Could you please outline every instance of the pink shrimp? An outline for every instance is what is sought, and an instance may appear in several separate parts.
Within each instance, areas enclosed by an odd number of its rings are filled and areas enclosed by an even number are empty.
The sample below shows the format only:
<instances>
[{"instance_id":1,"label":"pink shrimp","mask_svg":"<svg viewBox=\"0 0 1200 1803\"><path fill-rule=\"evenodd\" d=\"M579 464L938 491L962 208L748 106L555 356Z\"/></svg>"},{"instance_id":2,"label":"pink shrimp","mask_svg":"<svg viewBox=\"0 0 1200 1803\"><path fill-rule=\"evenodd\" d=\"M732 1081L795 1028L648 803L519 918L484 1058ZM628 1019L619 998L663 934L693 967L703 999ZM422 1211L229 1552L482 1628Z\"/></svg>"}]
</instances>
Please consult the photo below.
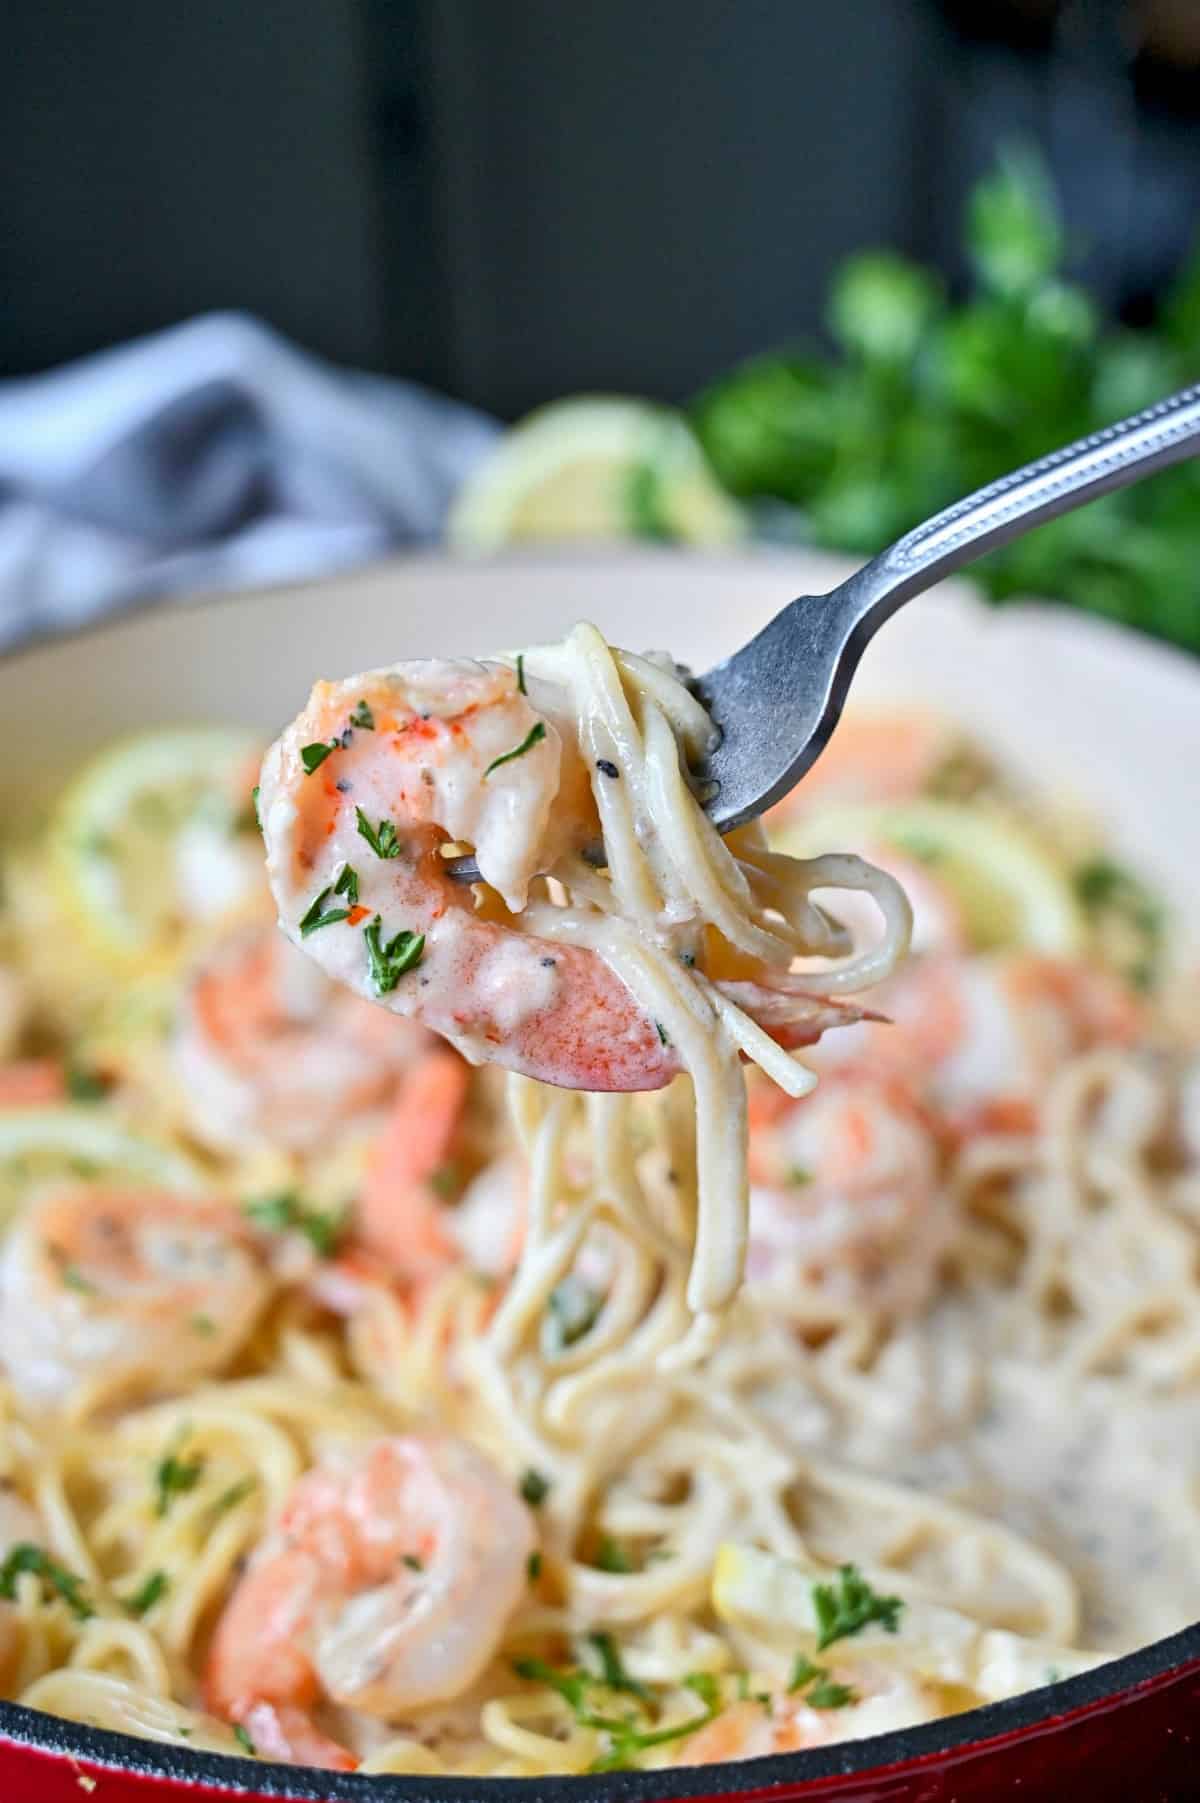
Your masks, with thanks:
<instances>
[{"instance_id":1,"label":"pink shrimp","mask_svg":"<svg viewBox=\"0 0 1200 1803\"><path fill-rule=\"evenodd\" d=\"M953 729L939 716L910 708L866 711L845 715L824 752L800 785L765 816L768 827L779 827L805 810L812 801L856 803L906 800L924 790L953 747Z\"/></svg>"},{"instance_id":2,"label":"pink shrimp","mask_svg":"<svg viewBox=\"0 0 1200 1803\"><path fill-rule=\"evenodd\" d=\"M459 1261L461 1254L445 1222L446 1209L438 1193L438 1176L449 1169L467 1100L470 1072L456 1053L440 1048L427 1053L405 1076L384 1129L370 1151L364 1184L355 1210L355 1226L362 1245L400 1275L422 1278Z\"/></svg>"},{"instance_id":3,"label":"pink shrimp","mask_svg":"<svg viewBox=\"0 0 1200 1803\"><path fill-rule=\"evenodd\" d=\"M50 1058L28 1058L0 1065L0 1109L22 1108L51 1105L65 1100L68 1094L65 1073L60 1061Z\"/></svg>"},{"instance_id":4,"label":"pink shrimp","mask_svg":"<svg viewBox=\"0 0 1200 1803\"><path fill-rule=\"evenodd\" d=\"M339 1126L368 1120L389 1103L401 1073L428 1041L416 1025L391 1019L331 983L273 927L258 927L223 940L197 965L182 1002L171 1050L189 1126L198 1139L220 1152L244 1152L266 1144L301 1153L316 1150Z\"/></svg>"},{"instance_id":5,"label":"pink shrimp","mask_svg":"<svg viewBox=\"0 0 1200 1803\"><path fill-rule=\"evenodd\" d=\"M270 877L285 930L346 985L443 1035L474 1061L492 1061L556 1085L601 1091L661 1088L682 1069L679 1053L610 965L592 949L524 932L511 912L496 919L495 897L479 909L470 890L450 879L442 852L448 841L470 845L485 879L512 910L521 911L533 876L596 837L598 819L580 756L549 713L537 712L509 667L500 664L431 661L404 664L339 683L318 683L304 712L271 748L263 766L260 800ZM787 991L789 1018L767 1026L783 1044L810 1044L827 1026L860 1016L854 1006L805 996L802 984L771 979L742 983L736 999L754 1009Z\"/></svg>"},{"instance_id":6,"label":"pink shrimp","mask_svg":"<svg viewBox=\"0 0 1200 1803\"><path fill-rule=\"evenodd\" d=\"M796 1751L935 1719L945 1711L935 1686L899 1670L857 1659L852 1665L838 1666L821 1673L821 1683L809 1692L819 1699L815 1706L801 1692L772 1689L753 1699L733 1702L704 1727L681 1744L675 1764L706 1765ZM839 1700L821 1705L821 1692L828 1693L836 1685Z\"/></svg>"},{"instance_id":7,"label":"pink shrimp","mask_svg":"<svg viewBox=\"0 0 1200 1803\"><path fill-rule=\"evenodd\" d=\"M757 1090L751 1116L751 1198L747 1280L792 1293L812 1285L836 1307L862 1299L893 1313L909 1313L927 1301L948 1242L948 1216L938 1196L939 1148L928 1118L905 1083L865 1070L834 1073L810 1096L795 1102L774 1091Z\"/></svg>"},{"instance_id":8,"label":"pink shrimp","mask_svg":"<svg viewBox=\"0 0 1200 1803\"><path fill-rule=\"evenodd\" d=\"M0 1254L0 1361L17 1391L29 1405L60 1407L80 1384L100 1384L112 1393L177 1388L226 1368L247 1337L270 1295L270 1282L242 1215L222 1202L148 1190L117 1189L102 1183L76 1183L46 1190L20 1214Z\"/></svg>"},{"instance_id":9,"label":"pink shrimp","mask_svg":"<svg viewBox=\"0 0 1200 1803\"><path fill-rule=\"evenodd\" d=\"M484 1456L462 1440L443 1435L386 1438L330 1455L296 1483L270 1535L237 1585L217 1622L206 1675L206 1705L225 1719L243 1725L266 1757L344 1770L357 1763L346 1747L324 1731L318 1713L330 1704L392 1722L426 1705L449 1701L467 1690L491 1660L527 1584L527 1562L535 1540L532 1519L513 1486Z\"/></svg>"}]
</instances>

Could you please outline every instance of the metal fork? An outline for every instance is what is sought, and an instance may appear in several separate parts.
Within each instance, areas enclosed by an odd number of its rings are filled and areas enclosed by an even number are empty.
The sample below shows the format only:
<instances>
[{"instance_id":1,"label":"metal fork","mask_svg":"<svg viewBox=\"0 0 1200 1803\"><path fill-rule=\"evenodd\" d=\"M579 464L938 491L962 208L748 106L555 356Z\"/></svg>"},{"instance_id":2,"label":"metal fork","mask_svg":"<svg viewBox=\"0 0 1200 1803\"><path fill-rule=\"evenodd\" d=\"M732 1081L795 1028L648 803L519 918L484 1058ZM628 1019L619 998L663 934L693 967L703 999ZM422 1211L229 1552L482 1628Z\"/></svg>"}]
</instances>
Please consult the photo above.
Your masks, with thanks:
<instances>
[{"instance_id":1,"label":"metal fork","mask_svg":"<svg viewBox=\"0 0 1200 1803\"><path fill-rule=\"evenodd\" d=\"M860 657L876 631L904 603L968 563L1038 525L1188 457L1200 449L1200 386L1194 386L1115 424L1053 452L985 486L916 527L827 594L802 596L789 604L745 646L690 684L720 732L720 742L695 772L709 817L723 834L756 816L782 798L815 762L835 729ZM472 858L452 860L450 870L462 880L479 880Z\"/></svg>"}]
</instances>

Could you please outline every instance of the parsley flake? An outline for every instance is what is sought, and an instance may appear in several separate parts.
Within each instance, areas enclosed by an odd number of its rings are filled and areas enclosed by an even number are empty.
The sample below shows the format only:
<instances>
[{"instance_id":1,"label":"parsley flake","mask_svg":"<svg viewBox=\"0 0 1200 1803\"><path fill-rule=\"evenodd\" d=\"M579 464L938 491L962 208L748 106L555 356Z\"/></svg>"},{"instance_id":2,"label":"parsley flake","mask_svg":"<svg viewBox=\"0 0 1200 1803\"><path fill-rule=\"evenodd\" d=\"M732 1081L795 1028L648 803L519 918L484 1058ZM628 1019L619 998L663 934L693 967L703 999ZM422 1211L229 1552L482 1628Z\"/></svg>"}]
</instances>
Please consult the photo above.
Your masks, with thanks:
<instances>
[{"instance_id":1,"label":"parsley flake","mask_svg":"<svg viewBox=\"0 0 1200 1803\"><path fill-rule=\"evenodd\" d=\"M546 729L543 721L537 721L520 744L496 758L485 768L483 775L485 779L498 768L525 755L530 749L546 737Z\"/></svg>"},{"instance_id":2,"label":"parsley flake","mask_svg":"<svg viewBox=\"0 0 1200 1803\"><path fill-rule=\"evenodd\" d=\"M525 682L524 667L524 654L517 654L516 661L517 687L519 692L524 695L528 693Z\"/></svg>"},{"instance_id":3,"label":"parsley flake","mask_svg":"<svg viewBox=\"0 0 1200 1803\"><path fill-rule=\"evenodd\" d=\"M102 1076L83 1065L72 1062L67 1065L65 1073L65 1081L68 1094L73 1101L88 1102L101 1100L107 1093L108 1085Z\"/></svg>"},{"instance_id":4,"label":"parsley flake","mask_svg":"<svg viewBox=\"0 0 1200 1803\"><path fill-rule=\"evenodd\" d=\"M284 1191L268 1197L252 1200L243 1205L247 1217L262 1230L275 1233L298 1232L308 1238L318 1256L325 1258L331 1257L346 1227L345 1211L334 1209L323 1211L309 1207L295 1191Z\"/></svg>"},{"instance_id":5,"label":"parsley flake","mask_svg":"<svg viewBox=\"0 0 1200 1803\"><path fill-rule=\"evenodd\" d=\"M541 1577L543 1568L543 1556L541 1552L535 1549L529 1556L527 1562L527 1573L530 1583L536 1583Z\"/></svg>"},{"instance_id":6,"label":"parsley flake","mask_svg":"<svg viewBox=\"0 0 1200 1803\"><path fill-rule=\"evenodd\" d=\"M306 774L312 775L333 751L342 747L340 737L327 742L315 742L301 748L301 760Z\"/></svg>"},{"instance_id":7,"label":"parsley flake","mask_svg":"<svg viewBox=\"0 0 1200 1803\"><path fill-rule=\"evenodd\" d=\"M543 1503L550 1490L550 1482L542 1473L531 1467L524 1472L519 1483L519 1494L528 1505L536 1508Z\"/></svg>"},{"instance_id":8,"label":"parsley flake","mask_svg":"<svg viewBox=\"0 0 1200 1803\"><path fill-rule=\"evenodd\" d=\"M171 1451L159 1461L154 1470L155 1512L159 1518L165 1518L175 1498L194 1489L203 1472L205 1462L202 1456L189 1459L181 1457L177 1451Z\"/></svg>"},{"instance_id":9,"label":"parsley flake","mask_svg":"<svg viewBox=\"0 0 1200 1803\"><path fill-rule=\"evenodd\" d=\"M406 1567L415 1572L420 1573L424 1571L424 1562L417 1554L407 1553L402 1556L402 1562Z\"/></svg>"},{"instance_id":10,"label":"parsley flake","mask_svg":"<svg viewBox=\"0 0 1200 1803\"><path fill-rule=\"evenodd\" d=\"M552 1355L560 1353L586 1336L595 1324L603 1307L604 1295L574 1275L569 1273L548 1295L544 1338L547 1350Z\"/></svg>"},{"instance_id":11,"label":"parsley flake","mask_svg":"<svg viewBox=\"0 0 1200 1803\"><path fill-rule=\"evenodd\" d=\"M319 929L348 919L350 910L344 907L337 907L326 909L325 904L332 892L331 886L327 886L319 892L299 922L300 935L303 939Z\"/></svg>"},{"instance_id":12,"label":"parsley flake","mask_svg":"<svg viewBox=\"0 0 1200 1803\"><path fill-rule=\"evenodd\" d=\"M381 819L377 828L373 828L360 806L356 806L357 831L380 859L393 859L401 856L402 844L398 838L394 823L386 819Z\"/></svg>"},{"instance_id":13,"label":"parsley flake","mask_svg":"<svg viewBox=\"0 0 1200 1803\"><path fill-rule=\"evenodd\" d=\"M357 906L359 899L359 881L357 873L347 862L342 868L334 885L333 891L335 895L345 895L351 906Z\"/></svg>"},{"instance_id":14,"label":"parsley flake","mask_svg":"<svg viewBox=\"0 0 1200 1803\"><path fill-rule=\"evenodd\" d=\"M888 1634L899 1632L899 1618L904 1605L902 1598L877 1594L853 1564L843 1564L833 1582L813 1584L812 1599L818 1627L817 1650L821 1651L838 1640L855 1635L868 1625L878 1622Z\"/></svg>"},{"instance_id":15,"label":"parsley flake","mask_svg":"<svg viewBox=\"0 0 1200 1803\"><path fill-rule=\"evenodd\" d=\"M124 1606L129 1613L139 1618L145 1615L163 1596L169 1587L169 1579L166 1573L160 1569L151 1573L137 1591L125 1600Z\"/></svg>"},{"instance_id":16,"label":"parsley flake","mask_svg":"<svg viewBox=\"0 0 1200 1803\"><path fill-rule=\"evenodd\" d=\"M364 930L370 975L379 994L385 994L395 989L401 976L418 965L423 955L426 936L406 930L399 931L387 943L381 940L382 917L376 914L373 920Z\"/></svg>"},{"instance_id":17,"label":"parsley flake","mask_svg":"<svg viewBox=\"0 0 1200 1803\"><path fill-rule=\"evenodd\" d=\"M0 1568L0 1598L15 1600L17 1577L24 1573L32 1573L38 1576L46 1587L60 1597L77 1620L83 1621L92 1618L95 1612L83 1591L82 1580L52 1559L39 1545L22 1541L10 1548Z\"/></svg>"},{"instance_id":18,"label":"parsley flake","mask_svg":"<svg viewBox=\"0 0 1200 1803\"><path fill-rule=\"evenodd\" d=\"M232 1729L234 1738L249 1756L257 1758L257 1747L246 1728L240 1723L234 1723Z\"/></svg>"},{"instance_id":19,"label":"parsley flake","mask_svg":"<svg viewBox=\"0 0 1200 1803\"><path fill-rule=\"evenodd\" d=\"M360 728L366 730L374 730L375 724L373 713L365 698L361 698L349 716L349 722L352 727Z\"/></svg>"}]
</instances>

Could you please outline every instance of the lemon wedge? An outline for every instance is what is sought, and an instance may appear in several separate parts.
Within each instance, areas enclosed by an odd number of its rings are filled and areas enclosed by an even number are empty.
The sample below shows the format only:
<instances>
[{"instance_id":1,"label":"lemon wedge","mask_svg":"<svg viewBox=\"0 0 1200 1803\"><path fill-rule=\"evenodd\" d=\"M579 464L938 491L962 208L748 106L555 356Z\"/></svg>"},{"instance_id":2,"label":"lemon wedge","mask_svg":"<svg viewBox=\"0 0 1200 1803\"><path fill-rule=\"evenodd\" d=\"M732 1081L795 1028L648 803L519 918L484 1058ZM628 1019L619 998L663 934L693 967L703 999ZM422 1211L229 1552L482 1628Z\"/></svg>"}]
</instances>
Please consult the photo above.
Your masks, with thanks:
<instances>
[{"instance_id":1,"label":"lemon wedge","mask_svg":"<svg viewBox=\"0 0 1200 1803\"><path fill-rule=\"evenodd\" d=\"M719 488L700 446L683 417L670 409L620 396L575 397L548 404L517 424L459 490L446 525L449 543L458 549L481 552L520 542L649 538L704 545L733 543L744 535L743 511Z\"/></svg>"},{"instance_id":2,"label":"lemon wedge","mask_svg":"<svg viewBox=\"0 0 1200 1803\"><path fill-rule=\"evenodd\" d=\"M65 924L81 937L89 951L117 964L146 959L168 948L199 915L215 916L233 908L264 884L262 847L249 805L251 774L262 747L254 734L237 729L198 728L149 733L119 742L90 763L61 798L51 822L47 844L47 874Z\"/></svg>"},{"instance_id":3,"label":"lemon wedge","mask_svg":"<svg viewBox=\"0 0 1200 1803\"><path fill-rule=\"evenodd\" d=\"M974 950L1021 948L1067 957L1082 951L1088 932L1067 872L1021 820L998 807L920 797L898 804L847 804L813 808L775 831L771 838L779 849L797 856L815 856L832 848L871 855L871 848L891 848L928 867L934 879L944 884L960 906L969 940Z\"/></svg>"},{"instance_id":4,"label":"lemon wedge","mask_svg":"<svg viewBox=\"0 0 1200 1803\"><path fill-rule=\"evenodd\" d=\"M712 1578L711 1601L720 1620L759 1637L834 1659L860 1657L917 1672L932 1681L965 1689L981 1700L996 1701L1096 1667L1111 1655L1069 1649L982 1624L915 1593L895 1572L866 1571L865 1578L878 1593L902 1592L894 1631L874 1620L837 1642L837 1651L817 1647L822 1626L816 1591L823 1586L836 1590L842 1574L813 1560L785 1560L753 1546L725 1543L718 1550Z\"/></svg>"}]
</instances>

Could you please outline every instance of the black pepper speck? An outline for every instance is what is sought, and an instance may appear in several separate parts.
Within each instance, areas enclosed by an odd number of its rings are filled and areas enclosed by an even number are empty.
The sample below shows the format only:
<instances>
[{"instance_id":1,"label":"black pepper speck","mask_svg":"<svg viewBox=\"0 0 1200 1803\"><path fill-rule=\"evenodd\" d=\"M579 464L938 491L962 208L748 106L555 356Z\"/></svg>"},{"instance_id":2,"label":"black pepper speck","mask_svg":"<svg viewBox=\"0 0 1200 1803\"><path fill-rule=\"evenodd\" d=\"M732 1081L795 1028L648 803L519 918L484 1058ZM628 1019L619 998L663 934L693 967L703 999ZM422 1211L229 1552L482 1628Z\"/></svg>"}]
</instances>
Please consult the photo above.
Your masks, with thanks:
<instances>
[{"instance_id":1,"label":"black pepper speck","mask_svg":"<svg viewBox=\"0 0 1200 1803\"><path fill-rule=\"evenodd\" d=\"M601 758L596 761L596 766L600 773L612 780L619 779L620 773L616 764L609 759Z\"/></svg>"}]
</instances>

